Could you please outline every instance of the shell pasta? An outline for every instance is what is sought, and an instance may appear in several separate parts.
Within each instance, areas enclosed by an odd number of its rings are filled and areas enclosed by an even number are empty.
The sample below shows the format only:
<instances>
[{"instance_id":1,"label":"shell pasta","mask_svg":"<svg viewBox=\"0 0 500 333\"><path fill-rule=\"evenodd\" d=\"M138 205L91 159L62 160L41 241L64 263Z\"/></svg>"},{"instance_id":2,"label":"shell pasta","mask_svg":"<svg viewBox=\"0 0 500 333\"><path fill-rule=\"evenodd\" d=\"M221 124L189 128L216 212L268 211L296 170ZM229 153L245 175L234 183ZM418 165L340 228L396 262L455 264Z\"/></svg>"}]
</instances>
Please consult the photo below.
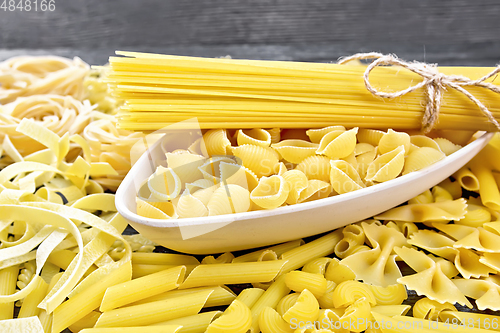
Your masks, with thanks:
<instances>
[{"instance_id":1,"label":"shell pasta","mask_svg":"<svg viewBox=\"0 0 500 333\"><path fill-rule=\"evenodd\" d=\"M155 219L193 218L277 208L348 193L391 180L397 177L423 168L440 160L459 146L442 137L439 142L447 147L445 152L441 151L440 144L430 137L392 130L386 131L331 126L323 128L301 131L286 130L281 141L281 129L241 129L234 131L223 129L212 129L200 132L200 136L184 144L184 148L170 150L164 148L165 158L145 183L138 188L137 213L142 216ZM171 203L170 207L160 202Z\"/></svg>"}]
</instances>

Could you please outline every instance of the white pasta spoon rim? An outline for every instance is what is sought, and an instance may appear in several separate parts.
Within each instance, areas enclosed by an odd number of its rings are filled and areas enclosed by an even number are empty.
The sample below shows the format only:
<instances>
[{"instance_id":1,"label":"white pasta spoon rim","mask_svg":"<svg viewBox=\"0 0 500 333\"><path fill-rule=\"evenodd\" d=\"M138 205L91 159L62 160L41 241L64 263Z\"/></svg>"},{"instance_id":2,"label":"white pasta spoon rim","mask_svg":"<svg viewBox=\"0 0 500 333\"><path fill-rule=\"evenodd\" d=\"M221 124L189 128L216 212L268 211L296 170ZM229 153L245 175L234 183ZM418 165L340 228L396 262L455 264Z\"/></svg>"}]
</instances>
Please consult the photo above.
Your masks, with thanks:
<instances>
[{"instance_id":1,"label":"white pasta spoon rim","mask_svg":"<svg viewBox=\"0 0 500 333\"><path fill-rule=\"evenodd\" d=\"M426 176L435 171L451 165L443 180L455 172L468 162L478 152L490 141L495 133L486 133L477 139L441 160L430 166L418 171L414 171L410 173L382 183L339 195L293 205L280 207L269 210L262 210L222 215L191 218L186 218L174 220L154 219L142 217L133 212L136 210L129 208L125 203L126 192L133 188L134 181L141 166L148 162L150 158L150 154L146 151L131 169L117 190L115 200L117 209L120 214L127 219L132 222L152 227L165 228L177 228L181 226L192 226L216 223L220 224L246 220L250 222L254 219L269 216L283 215L303 211L311 211L312 214L316 208L328 205L335 203L340 204L353 199L371 195L382 190L388 190L402 186L409 182ZM475 153L468 159L464 161L463 156L474 151ZM154 150L158 145L159 141L150 150Z\"/></svg>"}]
</instances>

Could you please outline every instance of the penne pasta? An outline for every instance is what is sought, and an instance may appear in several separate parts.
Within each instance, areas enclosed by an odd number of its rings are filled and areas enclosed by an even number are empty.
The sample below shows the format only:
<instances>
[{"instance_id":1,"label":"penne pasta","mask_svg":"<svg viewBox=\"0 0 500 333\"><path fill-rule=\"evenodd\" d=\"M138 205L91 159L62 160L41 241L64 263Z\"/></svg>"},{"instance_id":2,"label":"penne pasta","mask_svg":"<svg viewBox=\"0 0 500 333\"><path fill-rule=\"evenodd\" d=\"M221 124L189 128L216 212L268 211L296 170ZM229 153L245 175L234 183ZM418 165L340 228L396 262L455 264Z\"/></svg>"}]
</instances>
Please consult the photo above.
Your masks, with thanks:
<instances>
[{"instance_id":1,"label":"penne pasta","mask_svg":"<svg viewBox=\"0 0 500 333\"><path fill-rule=\"evenodd\" d=\"M193 269L193 270L185 280L179 287L179 289L184 289L203 286L226 284L253 283L258 282L268 282L275 278L277 274L281 271L286 262L283 260L276 260L274 261L248 262L228 264L221 264L199 265Z\"/></svg>"},{"instance_id":2,"label":"penne pasta","mask_svg":"<svg viewBox=\"0 0 500 333\"><path fill-rule=\"evenodd\" d=\"M19 265L13 265L13 266L6 268L0 270L0 295L10 295L15 293L18 274L19 272ZM0 303L0 320L13 319L14 313L14 301L10 302Z\"/></svg>"},{"instance_id":3,"label":"penne pasta","mask_svg":"<svg viewBox=\"0 0 500 333\"><path fill-rule=\"evenodd\" d=\"M150 327L168 325L181 325L182 327L178 332L185 333L204 333L211 322L219 317L223 313L220 311L211 311L189 316L183 317L166 321L153 324L147 327L149 328L143 327L143 331L148 330Z\"/></svg>"}]
</instances>

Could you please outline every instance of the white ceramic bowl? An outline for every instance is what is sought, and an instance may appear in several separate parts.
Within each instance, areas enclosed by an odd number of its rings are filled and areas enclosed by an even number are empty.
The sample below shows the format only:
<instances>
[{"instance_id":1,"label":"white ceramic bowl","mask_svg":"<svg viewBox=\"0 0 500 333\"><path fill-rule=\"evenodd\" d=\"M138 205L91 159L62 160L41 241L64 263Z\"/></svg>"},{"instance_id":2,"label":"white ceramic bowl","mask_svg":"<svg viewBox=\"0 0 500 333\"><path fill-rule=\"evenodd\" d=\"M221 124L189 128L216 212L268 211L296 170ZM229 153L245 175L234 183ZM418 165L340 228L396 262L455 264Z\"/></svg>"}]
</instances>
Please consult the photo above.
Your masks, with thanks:
<instances>
[{"instance_id":1,"label":"white ceramic bowl","mask_svg":"<svg viewBox=\"0 0 500 333\"><path fill-rule=\"evenodd\" d=\"M493 133L487 133L458 151L429 167L380 184L349 193L305 203L282 207L276 209L207 217L170 220L161 220L142 217L136 214L137 184L142 184L155 170L157 165L166 159L159 141L141 156L132 168L118 189L116 195L116 208L129 222L131 226L146 237L165 247L182 252L196 254L218 253L259 247L314 235L371 217L403 203L444 180L472 159L492 138Z\"/></svg>"}]
</instances>

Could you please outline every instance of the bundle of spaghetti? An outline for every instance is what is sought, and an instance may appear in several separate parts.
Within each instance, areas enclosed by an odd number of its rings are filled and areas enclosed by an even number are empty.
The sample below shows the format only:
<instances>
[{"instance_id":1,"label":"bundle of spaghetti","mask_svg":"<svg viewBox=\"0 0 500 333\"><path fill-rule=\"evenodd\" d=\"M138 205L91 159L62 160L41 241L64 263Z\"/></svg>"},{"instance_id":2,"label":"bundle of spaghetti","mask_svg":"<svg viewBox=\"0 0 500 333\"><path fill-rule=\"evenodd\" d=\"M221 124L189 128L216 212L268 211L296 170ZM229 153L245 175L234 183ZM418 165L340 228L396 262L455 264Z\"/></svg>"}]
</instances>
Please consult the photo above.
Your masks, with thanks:
<instances>
[{"instance_id":1,"label":"bundle of spaghetti","mask_svg":"<svg viewBox=\"0 0 500 333\"><path fill-rule=\"evenodd\" d=\"M366 67L335 64L201 58L127 52L116 52L122 57L110 57L110 68L107 78L114 96L125 101L118 114L120 127L124 129L146 131L156 130L180 121L196 117L202 128L311 128L339 124L346 126L377 128L420 129L427 92L422 88L394 99L383 99L373 96L365 87L363 77ZM495 128L468 97L454 89L446 89L435 129L491 130ZM377 89L390 92L403 90L423 80L421 76L397 66L379 66L370 73L370 82ZM484 104L496 119L500 119L500 107L498 94L482 87L466 86L464 88ZM440 67L439 71L446 75L462 75L472 80L476 80L491 72L493 68L479 67ZM496 85L500 85L500 79L495 76L484 81Z\"/></svg>"},{"instance_id":2,"label":"bundle of spaghetti","mask_svg":"<svg viewBox=\"0 0 500 333\"><path fill-rule=\"evenodd\" d=\"M4 104L14 101L17 97L24 96L29 96L39 94L48 94L69 95L74 97L79 100L83 100L86 94L83 83L83 81L89 70L89 66L79 58L70 59L54 56L21 56L12 58L0 63L0 103Z\"/></svg>"}]
</instances>

